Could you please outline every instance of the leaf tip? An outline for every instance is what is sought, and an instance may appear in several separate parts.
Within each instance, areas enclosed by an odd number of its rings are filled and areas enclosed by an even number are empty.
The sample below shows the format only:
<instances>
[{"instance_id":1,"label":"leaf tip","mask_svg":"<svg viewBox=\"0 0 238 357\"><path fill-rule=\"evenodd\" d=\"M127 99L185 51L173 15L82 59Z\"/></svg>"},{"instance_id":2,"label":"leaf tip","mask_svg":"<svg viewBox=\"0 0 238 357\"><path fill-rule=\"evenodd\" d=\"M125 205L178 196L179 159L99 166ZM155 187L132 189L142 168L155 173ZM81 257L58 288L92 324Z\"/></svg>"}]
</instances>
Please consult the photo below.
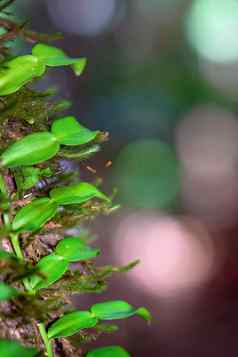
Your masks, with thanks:
<instances>
[{"instance_id":1,"label":"leaf tip","mask_svg":"<svg viewBox=\"0 0 238 357\"><path fill-rule=\"evenodd\" d=\"M145 320L150 324L152 319L152 316L149 310L144 307L141 307L137 309L136 314L141 317Z\"/></svg>"},{"instance_id":2,"label":"leaf tip","mask_svg":"<svg viewBox=\"0 0 238 357\"><path fill-rule=\"evenodd\" d=\"M80 76L82 74L86 67L88 60L87 62L87 58L80 58L79 60L72 65L73 70L76 76Z\"/></svg>"}]
</instances>

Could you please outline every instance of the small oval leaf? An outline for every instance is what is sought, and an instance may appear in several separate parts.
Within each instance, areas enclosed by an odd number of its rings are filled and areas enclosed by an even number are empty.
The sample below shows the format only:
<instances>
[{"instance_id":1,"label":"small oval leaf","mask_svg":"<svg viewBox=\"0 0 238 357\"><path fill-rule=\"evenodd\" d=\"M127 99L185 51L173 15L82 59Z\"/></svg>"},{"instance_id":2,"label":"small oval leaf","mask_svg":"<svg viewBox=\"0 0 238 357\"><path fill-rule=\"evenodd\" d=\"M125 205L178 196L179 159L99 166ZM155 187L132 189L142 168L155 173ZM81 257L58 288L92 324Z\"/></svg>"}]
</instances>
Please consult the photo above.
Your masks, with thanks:
<instances>
[{"instance_id":1,"label":"small oval leaf","mask_svg":"<svg viewBox=\"0 0 238 357\"><path fill-rule=\"evenodd\" d=\"M30 203L19 210L16 215L12 223L12 229L15 231L27 231L29 232L37 230L49 220L54 217L57 211L57 204L48 198L40 198L34 200Z\"/></svg>"},{"instance_id":2,"label":"small oval leaf","mask_svg":"<svg viewBox=\"0 0 238 357\"><path fill-rule=\"evenodd\" d=\"M76 76L80 76L83 72L87 64L87 59L85 58L80 58L72 64L72 68Z\"/></svg>"},{"instance_id":3,"label":"small oval leaf","mask_svg":"<svg viewBox=\"0 0 238 357\"><path fill-rule=\"evenodd\" d=\"M56 120L53 122L51 130L52 132L60 143L60 144L67 145L80 145L85 144L95 139L99 132L100 131L92 131L86 128L79 124L75 117L71 116L67 116Z\"/></svg>"},{"instance_id":4,"label":"small oval leaf","mask_svg":"<svg viewBox=\"0 0 238 357\"><path fill-rule=\"evenodd\" d=\"M87 311L76 311L71 313L66 314L60 318L49 327L48 332L48 339L55 338L71 336L74 334L78 332L82 329L95 327L98 321L97 318Z\"/></svg>"},{"instance_id":5,"label":"small oval leaf","mask_svg":"<svg viewBox=\"0 0 238 357\"><path fill-rule=\"evenodd\" d=\"M0 356L3 357L33 357L38 356L39 352L34 348L28 348L21 345L17 342L12 340L1 339L0 342Z\"/></svg>"},{"instance_id":6,"label":"small oval leaf","mask_svg":"<svg viewBox=\"0 0 238 357\"><path fill-rule=\"evenodd\" d=\"M47 45L42 43L38 43L38 44L34 46L32 50L32 54L44 62L47 66L51 67L55 67L68 65L72 65L74 72L77 76L81 75L86 65L86 59L84 58L72 58L66 55L63 50L56 47Z\"/></svg>"},{"instance_id":7,"label":"small oval leaf","mask_svg":"<svg viewBox=\"0 0 238 357\"><path fill-rule=\"evenodd\" d=\"M92 313L98 318L102 320L108 320L121 319L129 317L135 315L136 311L136 309L132 306L126 302L121 300L116 300L114 301L109 301L101 303L94 304L91 308Z\"/></svg>"},{"instance_id":8,"label":"small oval leaf","mask_svg":"<svg viewBox=\"0 0 238 357\"><path fill-rule=\"evenodd\" d=\"M55 250L56 254L57 254L63 257L70 262L74 262L88 260L94 258L100 254L100 250L95 248L92 248L85 243L80 237L67 237L60 241L57 245Z\"/></svg>"},{"instance_id":9,"label":"small oval leaf","mask_svg":"<svg viewBox=\"0 0 238 357\"><path fill-rule=\"evenodd\" d=\"M48 61L53 58L67 58L67 57L63 50L59 48L42 43L37 43L32 49L32 55L43 61L44 63L48 65Z\"/></svg>"},{"instance_id":10,"label":"small oval leaf","mask_svg":"<svg viewBox=\"0 0 238 357\"><path fill-rule=\"evenodd\" d=\"M84 182L80 182L80 183L66 187L62 187L56 188L50 191L50 197L58 204L66 205L73 204L81 204L91 199L96 198L97 198L110 202L110 200L106 195L101 192L94 186L88 183Z\"/></svg>"},{"instance_id":11,"label":"small oval leaf","mask_svg":"<svg viewBox=\"0 0 238 357\"><path fill-rule=\"evenodd\" d=\"M6 167L11 168L19 166L28 166L36 164L48 160L54 156L59 150L59 144L54 135L50 133L46 132L40 132L28 135L17 141L4 151L1 157L2 165Z\"/></svg>"},{"instance_id":12,"label":"small oval leaf","mask_svg":"<svg viewBox=\"0 0 238 357\"><path fill-rule=\"evenodd\" d=\"M0 96L8 95L15 92L28 82L34 78L42 75L45 71L45 66L43 62L35 56L29 55L25 55L23 56L19 56L3 63L2 64L0 70Z\"/></svg>"},{"instance_id":13,"label":"small oval leaf","mask_svg":"<svg viewBox=\"0 0 238 357\"><path fill-rule=\"evenodd\" d=\"M63 258L57 255L53 254L52 254L42 258L37 264L36 266L37 270L37 274L32 275L29 279L29 282L33 290L37 290L42 288L46 288L55 282L62 277L63 274L67 271L68 267L68 262ZM42 276L39 275L41 274Z\"/></svg>"},{"instance_id":14,"label":"small oval leaf","mask_svg":"<svg viewBox=\"0 0 238 357\"><path fill-rule=\"evenodd\" d=\"M3 282L0 282L0 301L7 300L16 297L18 295L18 291L14 288L8 285Z\"/></svg>"},{"instance_id":15,"label":"small oval leaf","mask_svg":"<svg viewBox=\"0 0 238 357\"><path fill-rule=\"evenodd\" d=\"M152 318L151 314L149 310L143 307L141 307L137 309L136 314L141 317L145 320L149 322L150 322Z\"/></svg>"},{"instance_id":16,"label":"small oval leaf","mask_svg":"<svg viewBox=\"0 0 238 357\"><path fill-rule=\"evenodd\" d=\"M110 320L127 318L134 315L137 315L143 318L147 321L151 321L151 316L149 311L143 307L137 308L135 308L129 304L125 301L120 300L116 300L114 301L109 301L101 303L94 304L91 308L92 313L99 319L104 320Z\"/></svg>"},{"instance_id":17,"label":"small oval leaf","mask_svg":"<svg viewBox=\"0 0 238 357\"><path fill-rule=\"evenodd\" d=\"M120 346L107 346L105 347L97 348L89 352L88 353L86 357L130 357L130 355L125 349Z\"/></svg>"}]
</instances>

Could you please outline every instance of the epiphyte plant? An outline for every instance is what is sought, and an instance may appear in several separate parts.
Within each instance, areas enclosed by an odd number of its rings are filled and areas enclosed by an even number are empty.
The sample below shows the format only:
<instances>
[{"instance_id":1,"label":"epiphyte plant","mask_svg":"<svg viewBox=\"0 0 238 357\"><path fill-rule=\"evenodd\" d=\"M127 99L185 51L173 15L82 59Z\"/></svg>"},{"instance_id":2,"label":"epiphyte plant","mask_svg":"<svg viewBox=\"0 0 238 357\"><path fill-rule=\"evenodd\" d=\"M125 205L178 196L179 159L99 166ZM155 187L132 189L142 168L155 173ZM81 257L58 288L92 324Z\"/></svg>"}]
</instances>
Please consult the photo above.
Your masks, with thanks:
<instances>
[{"instance_id":1,"label":"epiphyte plant","mask_svg":"<svg viewBox=\"0 0 238 357\"><path fill-rule=\"evenodd\" d=\"M71 66L77 76L82 74L86 65L86 58L71 58L61 49L42 42L50 40L51 36L35 33L9 19L9 15L3 12L14 0L0 0L0 24L5 31L0 37L0 125L0 303L0 357L61 356L113 357L129 357L129 353L123 347L117 346L100 347L92 350L87 346L103 333L110 333L116 330L118 326L105 322L137 316L141 317L147 321L152 320L149 311L143 307L134 307L124 300L104 301L92 305L86 310L79 310L74 308L69 299L73 294L100 293L107 287L107 280L114 273L126 272L136 265L137 260L123 267L97 266L94 261L101 251L90 244L90 235L83 224L87 221L91 220L98 214L110 214L115 208L112 203L112 198L103 193L97 182L86 182L81 180L79 170L62 170L62 161L70 163L72 159L80 166L81 160L87 160L99 150L107 135L98 130L93 131L85 127L72 115L63 116L58 114L69 107L68 101L54 102L51 91L39 92L30 85L43 76L49 67ZM12 57L5 42L19 36L34 43L31 54ZM45 179L45 185L39 184Z\"/></svg>"},{"instance_id":2,"label":"epiphyte plant","mask_svg":"<svg viewBox=\"0 0 238 357\"><path fill-rule=\"evenodd\" d=\"M28 55L19 56L8 60L4 62L1 69L0 86L0 95L3 96L8 95L14 93L18 90L24 85L33 79L37 77L41 77L46 71L47 67L55 67L62 66L71 65L75 74L78 76L82 73L86 65L86 59L82 58L74 59L67 56L61 49L41 43L39 43L34 46L32 50L32 54Z\"/></svg>"}]
</instances>

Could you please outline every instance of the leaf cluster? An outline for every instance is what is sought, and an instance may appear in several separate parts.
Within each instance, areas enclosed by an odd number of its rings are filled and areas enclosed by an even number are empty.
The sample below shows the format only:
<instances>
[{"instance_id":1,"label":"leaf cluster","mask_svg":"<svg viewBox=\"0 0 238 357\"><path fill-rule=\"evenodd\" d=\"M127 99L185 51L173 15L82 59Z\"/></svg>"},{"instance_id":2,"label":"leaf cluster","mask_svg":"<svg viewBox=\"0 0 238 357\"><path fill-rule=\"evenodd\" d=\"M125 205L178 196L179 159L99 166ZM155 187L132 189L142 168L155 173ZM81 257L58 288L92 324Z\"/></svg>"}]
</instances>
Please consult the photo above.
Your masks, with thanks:
<instances>
[{"instance_id":1,"label":"leaf cluster","mask_svg":"<svg viewBox=\"0 0 238 357\"><path fill-rule=\"evenodd\" d=\"M75 294L98 293L106 289L108 278L114 273L126 272L139 262L133 262L126 267L98 266L94 262L101 250L91 246L85 236L82 223L102 213L107 214L113 211L112 198L105 194L95 182L85 182L80 179L80 170L75 170L80 164L81 160L86 160L99 150L107 135L97 130L93 131L85 127L72 115L58 116L59 112L69 107L68 101L51 102L51 91L38 92L30 87L35 80L41 78L50 67L70 66L77 76L81 75L86 65L86 58L71 58L62 49L39 42L32 47L32 53L12 58L8 56L0 63L0 241L0 353L1 357L12 356L37 356L45 354L50 357L68 353L82 356L82 349L74 346L72 338L77 333L80 346L98 337L103 333L110 333L116 330L116 326L104 322L138 316L148 321L152 320L149 311L143 307L134 307L125 301L104 301L93 305L86 310L74 310L69 297ZM120 346L109 346L86 352L87 357L126 357L130 355ZM67 229L73 227L79 232L74 235L69 235ZM8 2L0 2L0 8L6 6ZM70 169L64 168L66 162Z\"/></svg>"}]
</instances>

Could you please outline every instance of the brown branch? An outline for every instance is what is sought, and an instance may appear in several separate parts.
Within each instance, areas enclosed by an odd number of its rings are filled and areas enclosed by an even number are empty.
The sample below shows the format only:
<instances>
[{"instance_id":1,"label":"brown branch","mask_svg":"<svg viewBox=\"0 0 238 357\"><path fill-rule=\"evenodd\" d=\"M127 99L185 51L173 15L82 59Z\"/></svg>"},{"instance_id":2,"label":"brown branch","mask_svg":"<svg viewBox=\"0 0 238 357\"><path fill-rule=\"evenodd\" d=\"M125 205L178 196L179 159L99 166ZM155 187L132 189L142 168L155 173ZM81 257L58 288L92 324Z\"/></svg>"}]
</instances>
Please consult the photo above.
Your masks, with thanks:
<instances>
[{"instance_id":1,"label":"brown branch","mask_svg":"<svg viewBox=\"0 0 238 357\"><path fill-rule=\"evenodd\" d=\"M56 33L49 35L49 34L34 32L35 31L25 30L23 28L22 35L26 41L33 43L40 41L47 42L53 41L55 40L62 39L63 37L61 33Z\"/></svg>"},{"instance_id":2,"label":"brown branch","mask_svg":"<svg viewBox=\"0 0 238 357\"><path fill-rule=\"evenodd\" d=\"M40 41L50 41L63 38L61 37L63 36L59 33L54 34L50 35L42 33L39 33L25 29L27 22L23 23L25 24L20 25L9 19L1 18L0 16L0 27L3 27L7 32L1 35L0 36L0 43L3 42L7 41L12 40L18 37L22 37L27 41L33 43Z\"/></svg>"},{"instance_id":3,"label":"brown branch","mask_svg":"<svg viewBox=\"0 0 238 357\"><path fill-rule=\"evenodd\" d=\"M0 27L4 27L3 28L8 31L0 36L0 42L2 42L14 39L15 38L16 38L21 30L19 26L14 22L8 19L2 18L0 18Z\"/></svg>"}]
</instances>

